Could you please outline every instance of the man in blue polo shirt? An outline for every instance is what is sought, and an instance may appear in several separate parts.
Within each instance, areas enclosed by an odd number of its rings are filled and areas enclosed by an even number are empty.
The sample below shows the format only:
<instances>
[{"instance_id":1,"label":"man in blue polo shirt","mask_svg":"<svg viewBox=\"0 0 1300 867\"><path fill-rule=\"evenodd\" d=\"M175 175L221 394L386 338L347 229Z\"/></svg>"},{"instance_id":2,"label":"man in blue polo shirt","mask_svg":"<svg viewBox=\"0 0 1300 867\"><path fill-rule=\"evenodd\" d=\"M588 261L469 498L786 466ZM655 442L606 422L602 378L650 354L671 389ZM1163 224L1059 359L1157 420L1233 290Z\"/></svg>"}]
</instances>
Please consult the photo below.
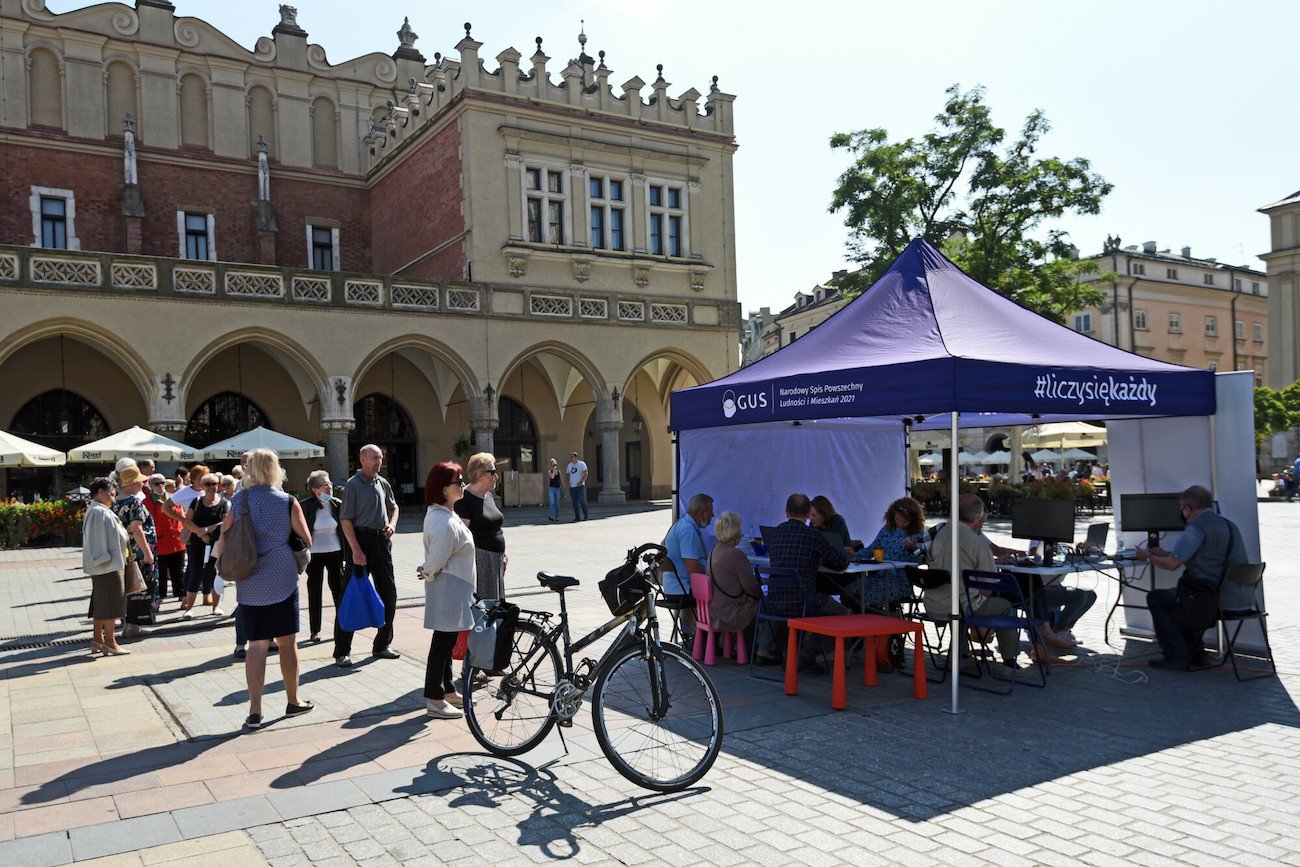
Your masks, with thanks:
<instances>
[{"instance_id":1,"label":"man in blue polo shirt","mask_svg":"<svg viewBox=\"0 0 1300 867\"><path fill-rule=\"evenodd\" d=\"M1138 549L1135 556L1167 570L1185 569L1179 582L1202 587L1221 587L1219 603L1224 610L1249 609L1253 603L1254 588L1221 583L1228 566L1250 562L1239 529L1214 511L1212 493L1203 486L1193 485L1180 494L1179 512L1187 526L1171 552L1162 548ZM1152 590L1147 595L1147 603L1157 640L1164 653L1164 658L1149 660L1152 668L1192 671L1209 668L1201 636L1203 630L1190 630L1178 625L1174 620L1176 588Z\"/></svg>"},{"instance_id":2,"label":"man in blue polo shirt","mask_svg":"<svg viewBox=\"0 0 1300 867\"><path fill-rule=\"evenodd\" d=\"M669 604L684 604L681 615L683 639L692 638L695 623L693 607L689 603L691 591L690 578L691 573L707 574L707 548L701 530L712 522L714 515L713 498L707 494L697 493L689 500L686 511L669 530L664 542L668 557L673 566L673 572L665 572L663 576L663 589Z\"/></svg>"}]
</instances>

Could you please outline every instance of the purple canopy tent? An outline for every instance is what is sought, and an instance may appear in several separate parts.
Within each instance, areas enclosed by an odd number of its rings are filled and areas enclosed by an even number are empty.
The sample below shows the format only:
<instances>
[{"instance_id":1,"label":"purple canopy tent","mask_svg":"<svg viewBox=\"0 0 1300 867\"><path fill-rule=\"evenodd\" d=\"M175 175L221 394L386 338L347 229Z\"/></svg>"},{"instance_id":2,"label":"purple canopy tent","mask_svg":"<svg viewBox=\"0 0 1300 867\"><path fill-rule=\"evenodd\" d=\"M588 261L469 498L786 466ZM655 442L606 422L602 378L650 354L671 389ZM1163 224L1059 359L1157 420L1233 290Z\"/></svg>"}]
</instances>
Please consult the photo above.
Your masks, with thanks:
<instances>
[{"instance_id":1,"label":"purple canopy tent","mask_svg":"<svg viewBox=\"0 0 1300 867\"><path fill-rule=\"evenodd\" d=\"M952 466L957 468L958 426L1017 425L1054 421L1171 416L1211 416L1216 411L1214 373L1148 359L1104 344L1040 316L974 281L925 240L916 238L870 289L798 341L726 377L671 394L671 427L677 434L678 491L699 464L690 453L692 430L787 426L812 420L853 419L896 428L900 455L906 428L937 428L942 421L927 417L944 413L951 436ZM951 514L957 513L958 482L954 472L951 489ZM951 616L959 620L955 580ZM953 677L952 710L957 711L957 677ZM951 573L959 575L955 545Z\"/></svg>"}]
</instances>

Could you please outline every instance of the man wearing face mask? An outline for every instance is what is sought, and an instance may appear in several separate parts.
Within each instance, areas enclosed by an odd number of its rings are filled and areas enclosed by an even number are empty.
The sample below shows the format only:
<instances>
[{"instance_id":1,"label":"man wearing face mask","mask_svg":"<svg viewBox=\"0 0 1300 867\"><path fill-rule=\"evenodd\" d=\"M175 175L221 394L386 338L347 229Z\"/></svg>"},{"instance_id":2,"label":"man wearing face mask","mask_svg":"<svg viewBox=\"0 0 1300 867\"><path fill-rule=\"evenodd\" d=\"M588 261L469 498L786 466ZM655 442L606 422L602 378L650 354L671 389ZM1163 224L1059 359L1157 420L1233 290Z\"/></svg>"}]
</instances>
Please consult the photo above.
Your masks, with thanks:
<instances>
[{"instance_id":1,"label":"man wearing face mask","mask_svg":"<svg viewBox=\"0 0 1300 867\"><path fill-rule=\"evenodd\" d=\"M1219 588L1228 566L1250 562L1240 532L1235 524L1214 512L1212 493L1204 486L1194 485L1181 492L1178 511L1187 526L1171 552L1162 548L1137 549L1136 556L1166 570L1184 569L1179 581L1182 586ZM1193 672L1209 667L1201 636L1203 630L1189 630L1175 623L1176 588L1153 590L1147 594L1147 603L1157 640L1164 653L1163 659L1149 660L1150 667ZM1254 588L1223 584L1219 601L1223 610L1249 609L1253 604Z\"/></svg>"},{"instance_id":2,"label":"man wearing face mask","mask_svg":"<svg viewBox=\"0 0 1300 867\"><path fill-rule=\"evenodd\" d=\"M333 485L327 470L317 470L310 474L307 485L312 496L302 504L305 519L312 532L311 556L306 569L311 643L319 642L322 620L322 586L327 577L336 612L342 600L343 590L342 570L344 546L339 521L340 500L332 496ZM343 635L335 624L335 657L339 664L345 666L351 663L348 653L340 639Z\"/></svg>"}]
</instances>

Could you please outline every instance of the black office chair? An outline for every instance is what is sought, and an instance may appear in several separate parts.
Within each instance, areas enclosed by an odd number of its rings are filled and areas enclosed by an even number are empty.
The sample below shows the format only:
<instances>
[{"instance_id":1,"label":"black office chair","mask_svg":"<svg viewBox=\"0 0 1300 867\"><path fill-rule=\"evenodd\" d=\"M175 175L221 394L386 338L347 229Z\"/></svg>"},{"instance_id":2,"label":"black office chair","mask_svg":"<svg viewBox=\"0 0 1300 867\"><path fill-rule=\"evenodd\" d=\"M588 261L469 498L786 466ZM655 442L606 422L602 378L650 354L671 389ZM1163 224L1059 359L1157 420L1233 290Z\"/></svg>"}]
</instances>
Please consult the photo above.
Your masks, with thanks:
<instances>
[{"instance_id":1,"label":"black office chair","mask_svg":"<svg viewBox=\"0 0 1300 867\"><path fill-rule=\"evenodd\" d=\"M1219 610L1225 639L1222 659L1217 663L1220 667L1226 660L1231 662L1234 674L1238 681L1252 680L1276 675L1276 667L1267 632L1267 612L1257 605L1247 610ZM1223 580L1224 585L1231 583L1256 588L1261 581L1266 563L1233 565L1229 568ZM1258 620L1264 644L1264 651L1262 655L1238 652L1236 645L1242 627L1248 620ZM1243 676L1236 661L1239 655L1251 660L1267 663L1269 669L1257 674ZM1230 624L1235 624L1235 628L1230 629Z\"/></svg>"}]
</instances>

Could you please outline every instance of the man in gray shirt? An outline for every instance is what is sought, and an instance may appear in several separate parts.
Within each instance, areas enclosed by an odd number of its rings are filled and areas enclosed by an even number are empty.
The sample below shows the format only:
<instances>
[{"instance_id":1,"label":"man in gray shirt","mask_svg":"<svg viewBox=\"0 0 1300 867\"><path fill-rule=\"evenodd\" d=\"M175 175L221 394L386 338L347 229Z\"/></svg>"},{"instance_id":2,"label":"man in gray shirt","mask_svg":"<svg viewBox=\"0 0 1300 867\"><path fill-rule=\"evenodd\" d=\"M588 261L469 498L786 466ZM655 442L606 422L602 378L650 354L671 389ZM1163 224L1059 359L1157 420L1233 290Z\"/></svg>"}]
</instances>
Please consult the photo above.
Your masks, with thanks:
<instances>
[{"instance_id":1,"label":"man in gray shirt","mask_svg":"<svg viewBox=\"0 0 1300 867\"><path fill-rule=\"evenodd\" d=\"M391 648L397 597L391 551L391 539L397 524L399 512L390 484L379 474L383 458L382 451L377 445L367 444L359 452L359 469L345 484L339 523L349 547L342 592L358 567L367 569L385 609L385 625L377 631L372 651L374 657L389 659L400 658L400 653ZM352 665L350 657L352 633L340 630L334 651L336 664L344 668Z\"/></svg>"}]
</instances>

